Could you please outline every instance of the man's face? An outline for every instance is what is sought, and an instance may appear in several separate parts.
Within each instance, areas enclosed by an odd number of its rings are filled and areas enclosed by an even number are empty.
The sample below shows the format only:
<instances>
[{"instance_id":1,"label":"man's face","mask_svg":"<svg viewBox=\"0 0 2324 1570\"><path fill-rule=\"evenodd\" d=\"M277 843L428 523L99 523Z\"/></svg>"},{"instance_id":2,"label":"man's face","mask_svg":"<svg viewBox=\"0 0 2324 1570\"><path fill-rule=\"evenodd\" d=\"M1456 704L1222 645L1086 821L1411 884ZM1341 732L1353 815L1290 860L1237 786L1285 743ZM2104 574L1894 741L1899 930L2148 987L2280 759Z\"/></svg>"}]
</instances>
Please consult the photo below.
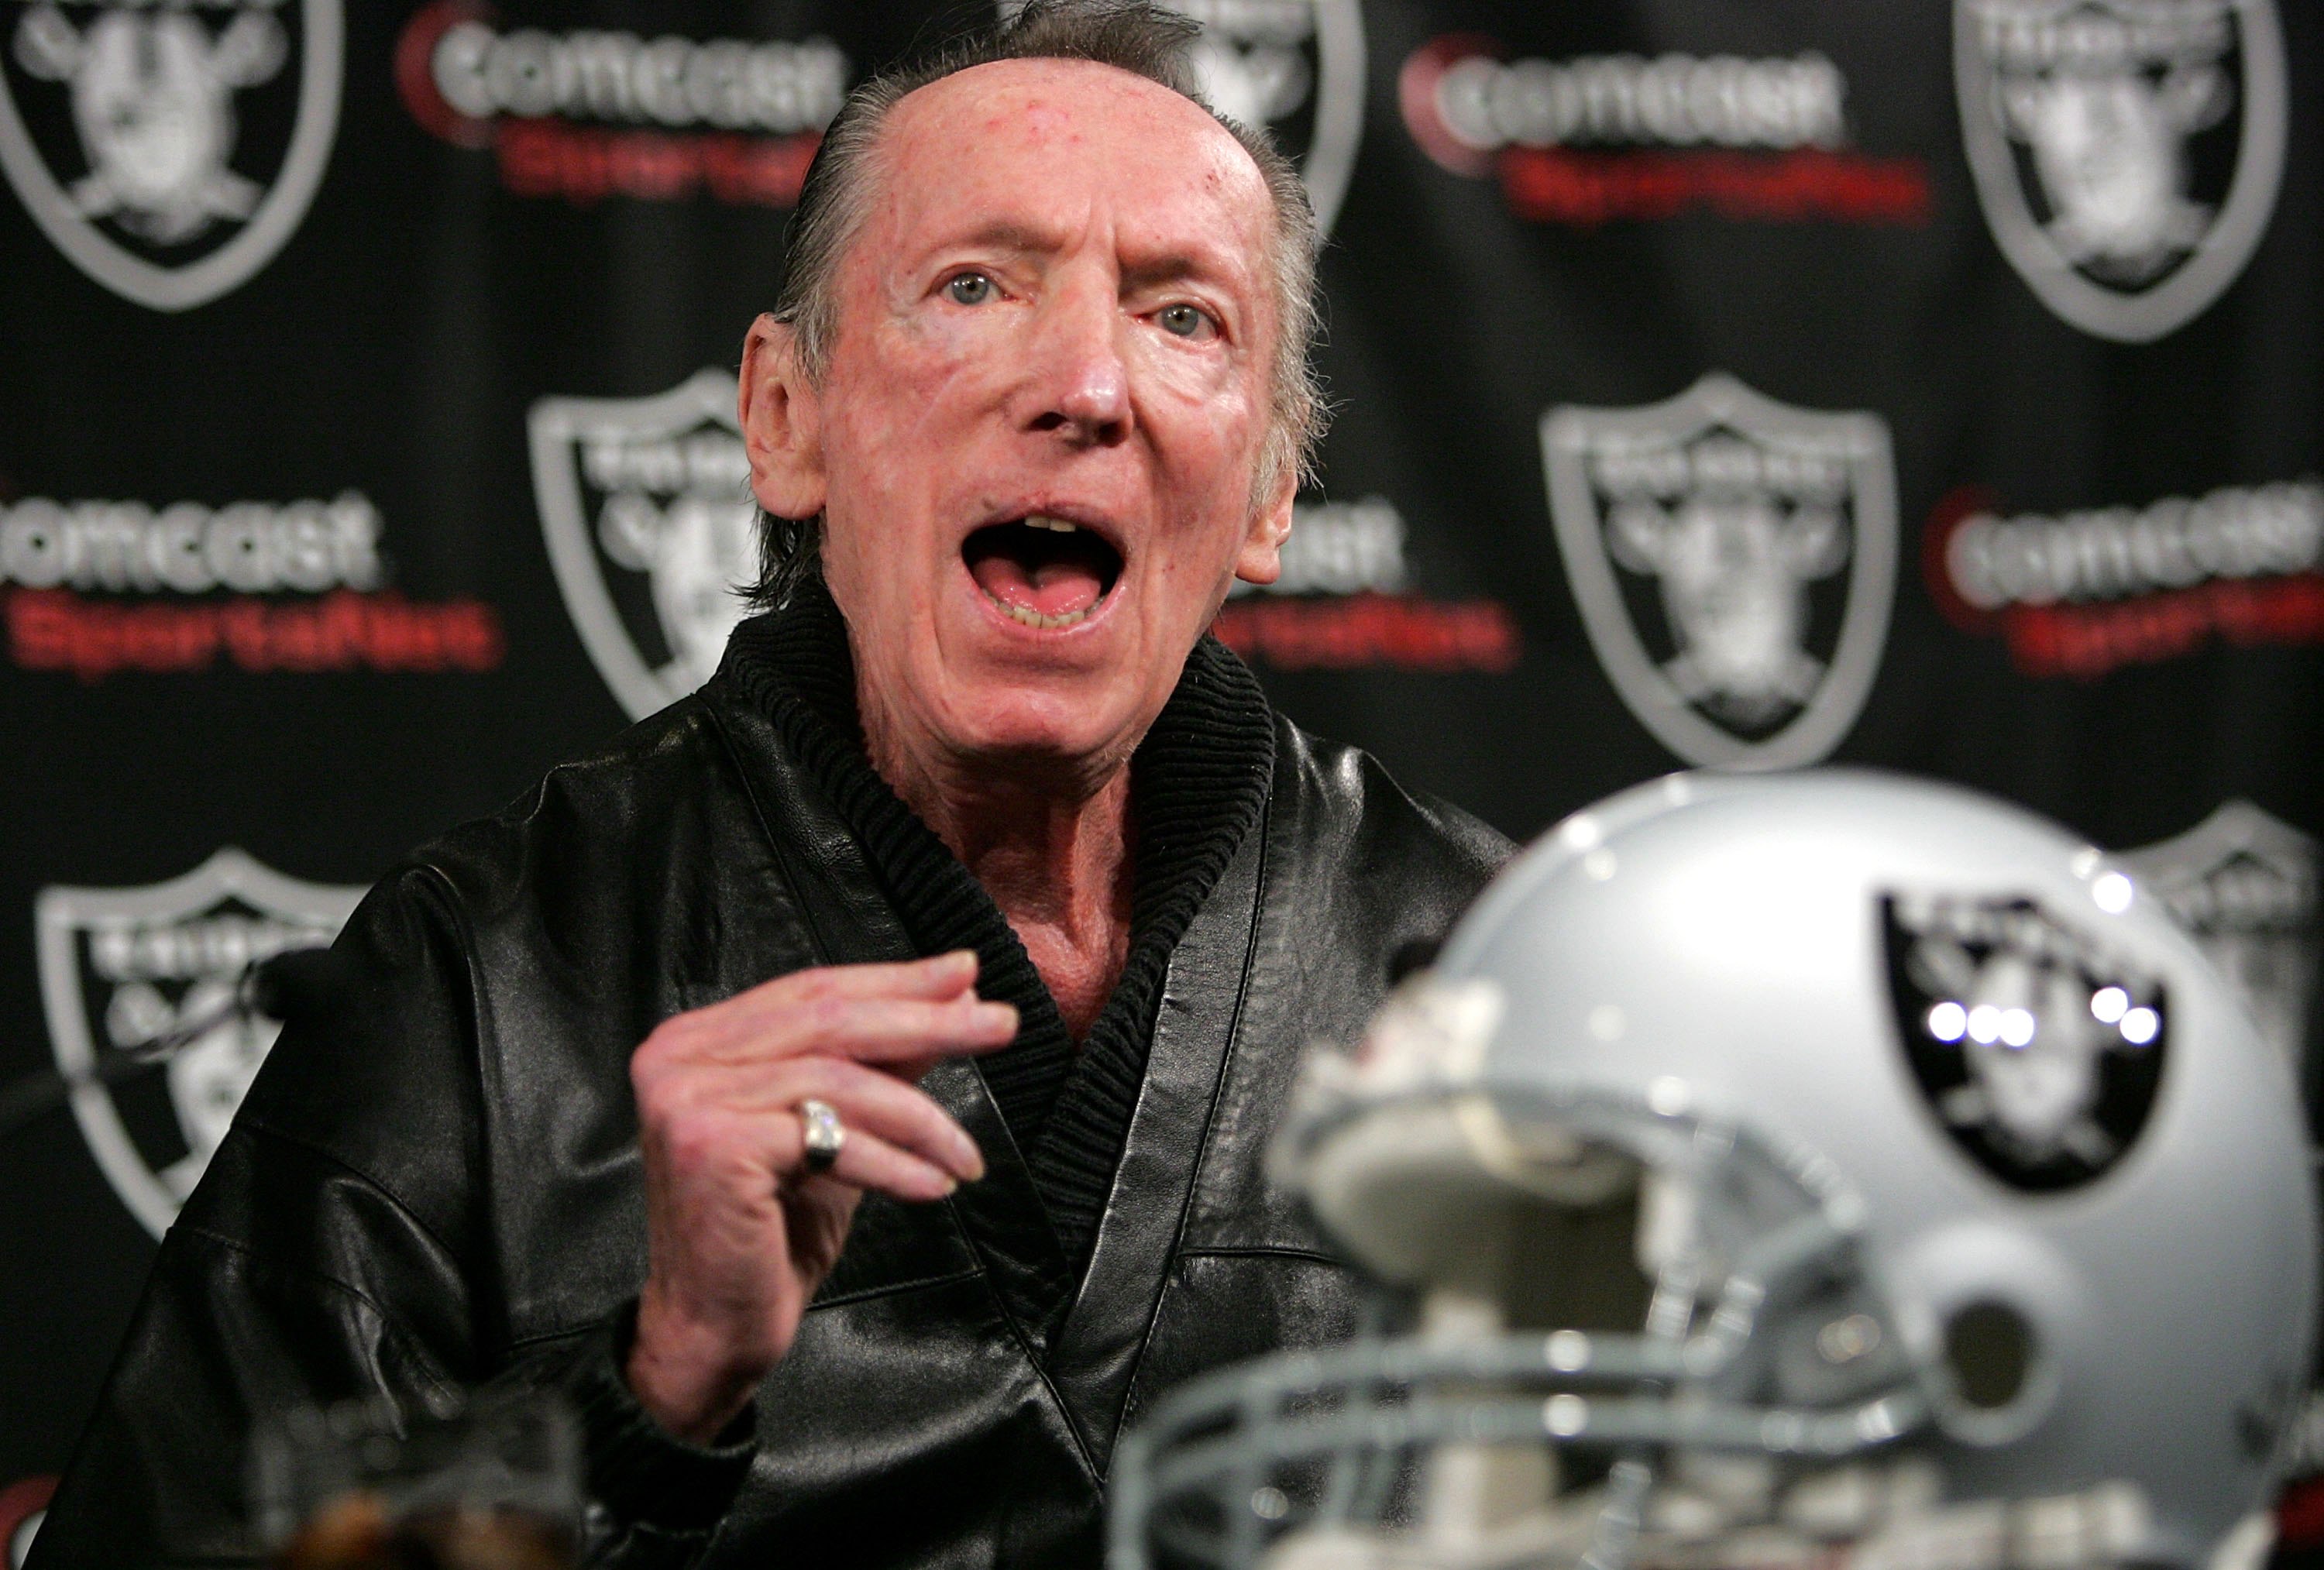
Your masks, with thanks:
<instances>
[{"instance_id":1,"label":"man's face","mask_svg":"<svg viewBox=\"0 0 2324 1570\"><path fill-rule=\"evenodd\" d=\"M794 517L819 485L825 577L849 623L870 724L884 724L907 748L959 760L1105 770L1127 756L1164 703L1236 574L1269 582L1290 510L1290 480L1254 505L1253 476L1269 431L1270 369L1278 329L1269 271L1273 207L1259 170L1232 138L1191 102L1131 74L1083 62L1031 60L976 67L911 94L893 110L872 159L869 211L840 264L836 340L820 388L792 384L793 418L813 430L815 485L761 499Z\"/></svg>"}]
</instances>

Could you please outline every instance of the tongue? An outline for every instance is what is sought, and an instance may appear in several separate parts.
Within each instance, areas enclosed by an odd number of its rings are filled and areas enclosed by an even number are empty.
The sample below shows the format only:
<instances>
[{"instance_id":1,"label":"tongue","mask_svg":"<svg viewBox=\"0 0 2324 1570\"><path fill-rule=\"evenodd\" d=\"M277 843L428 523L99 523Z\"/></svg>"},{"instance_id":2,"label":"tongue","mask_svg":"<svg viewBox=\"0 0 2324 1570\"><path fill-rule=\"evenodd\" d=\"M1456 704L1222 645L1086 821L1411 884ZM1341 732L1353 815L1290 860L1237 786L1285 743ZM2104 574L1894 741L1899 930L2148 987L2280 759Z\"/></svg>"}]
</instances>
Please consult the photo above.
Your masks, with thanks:
<instances>
[{"instance_id":1,"label":"tongue","mask_svg":"<svg viewBox=\"0 0 2324 1570\"><path fill-rule=\"evenodd\" d=\"M970 569L975 581L986 593L1004 604L1053 617L1089 611L1103 593L1103 582L1095 568L1087 562L1072 559L1051 560L1031 565L996 551L974 562Z\"/></svg>"}]
</instances>

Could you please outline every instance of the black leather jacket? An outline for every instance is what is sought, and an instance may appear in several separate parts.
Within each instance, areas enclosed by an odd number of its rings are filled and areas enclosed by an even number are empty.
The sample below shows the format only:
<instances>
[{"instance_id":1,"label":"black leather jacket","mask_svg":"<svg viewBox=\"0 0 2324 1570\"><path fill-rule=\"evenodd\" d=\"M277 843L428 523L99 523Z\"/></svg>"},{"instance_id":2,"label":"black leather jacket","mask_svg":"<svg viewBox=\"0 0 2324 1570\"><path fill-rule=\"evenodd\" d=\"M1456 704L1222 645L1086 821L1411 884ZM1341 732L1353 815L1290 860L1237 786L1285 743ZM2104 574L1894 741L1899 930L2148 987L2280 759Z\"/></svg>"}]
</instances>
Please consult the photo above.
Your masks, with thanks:
<instances>
[{"instance_id":1,"label":"black leather jacket","mask_svg":"<svg viewBox=\"0 0 2324 1570\"><path fill-rule=\"evenodd\" d=\"M253 1415L286 1403L379 1394L405 1408L447 1408L467 1387L514 1383L560 1388L585 1414L594 1559L609 1564L957 1567L1097 1564L1104 1480L1115 1437L1157 1391L1224 1361L1345 1336L1355 1310L1351 1275L1262 1175L1262 1155L1304 1042L1352 1037L1382 995L1394 950L1444 929L1508 851L1504 840L1456 811L1414 800L1360 752L1317 742L1278 717L1267 803L1172 953L1121 1160L1078 1291L1057 1292L1058 1250L977 1068L947 1063L924 1082L984 1149L991 1175L938 1205L867 1200L792 1352L759 1392L753 1436L698 1450L656 1429L619 1382L622 1328L645 1271L645 1217L627 1060L658 1021L810 964L908 957L911 946L852 838L765 714L724 675L596 756L559 768L509 813L448 835L374 890L340 941L361 979L327 1030L288 1030L161 1253L119 1360L34 1549L34 1570L247 1560L241 1448Z\"/></svg>"}]
</instances>

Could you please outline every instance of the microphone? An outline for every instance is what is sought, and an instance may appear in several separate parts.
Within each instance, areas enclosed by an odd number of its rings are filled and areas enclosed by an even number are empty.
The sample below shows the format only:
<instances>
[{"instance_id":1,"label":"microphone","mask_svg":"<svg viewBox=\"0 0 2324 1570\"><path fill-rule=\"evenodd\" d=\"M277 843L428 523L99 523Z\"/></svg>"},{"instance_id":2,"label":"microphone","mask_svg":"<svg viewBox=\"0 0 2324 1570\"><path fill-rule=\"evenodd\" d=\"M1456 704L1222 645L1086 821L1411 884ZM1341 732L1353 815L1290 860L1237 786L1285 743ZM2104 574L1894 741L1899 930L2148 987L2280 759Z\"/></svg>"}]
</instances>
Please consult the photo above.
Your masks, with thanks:
<instances>
[{"instance_id":1,"label":"microphone","mask_svg":"<svg viewBox=\"0 0 2324 1570\"><path fill-rule=\"evenodd\" d=\"M287 950L244 967L229 1000L130 1050L106 1055L93 1067L69 1075L52 1069L35 1072L0 1090L0 1138L5 1138L69 1099L83 1085L108 1085L158 1068L208 1033L240 1019L264 1018L287 1024L314 1020L333 1013L352 982L352 966L329 948L304 948Z\"/></svg>"},{"instance_id":2,"label":"microphone","mask_svg":"<svg viewBox=\"0 0 2324 1570\"><path fill-rule=\"evenodd\" d=\"M289 1024L312 1021L334 1012L353 981L353 967L343 955L329 948L300 948L287 950L246 967L235 991L241 1013Z\"/></svg>"}]
</instances>

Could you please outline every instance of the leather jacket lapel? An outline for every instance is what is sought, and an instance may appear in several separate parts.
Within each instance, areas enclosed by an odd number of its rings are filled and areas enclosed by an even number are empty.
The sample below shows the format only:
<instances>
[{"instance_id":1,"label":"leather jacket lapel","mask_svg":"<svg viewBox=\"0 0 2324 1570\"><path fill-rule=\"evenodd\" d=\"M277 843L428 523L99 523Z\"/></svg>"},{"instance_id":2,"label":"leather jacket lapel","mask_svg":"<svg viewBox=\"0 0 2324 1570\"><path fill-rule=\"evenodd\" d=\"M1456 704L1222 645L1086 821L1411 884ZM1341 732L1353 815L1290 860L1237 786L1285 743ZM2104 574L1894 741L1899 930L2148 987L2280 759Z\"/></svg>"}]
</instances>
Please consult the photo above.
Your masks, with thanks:
<instances>
[{"instance_id":1,"label":"leather jacket lapel","mask_svg":"<svg viewBox=\"0 0 2324 1570\"><path fill-rule=\"evenodd\" d=\"M917 957L912 944L862 858L861 849L765 719L744 703L719 703L715 706L782 867L825 963L894 962ZM920 1084L976 1141L986 1162L987 1177L959 1190L945 1204L988 1272L993 1289L1033 1356L1044 1355L1052 1306L1065 1299L1070 1266L1042 1206L1022 1153L973 1061L954 1059L933 1069ZM914 1219L905 1207L867 1204L858 1217L841 1262L819 1298L858 1294L872 1286L851 1262L865 1253L887 1259L896 1252L877 1235ZM909 1280L922 1272L896 1258L892 1264Z\"/></svg>"},{"instance_id":2,"label":"leather jacket lapel","mask_svg":"<svg viewBox=\"0 0 2324 1570\"><path fill-rule=\"evenodd\" d=\"M1171 1269L1195 1173L1208 1147L1225 1063L1240 1024L1263 878L1267 835L1263 820L1240 846L1173 953L1157 1011L1143 1083L1081 1289L1056 1338L1049 1373L1101 1470L1108 1462L1125 1403Z\"/></svg>"}]
</instances>

